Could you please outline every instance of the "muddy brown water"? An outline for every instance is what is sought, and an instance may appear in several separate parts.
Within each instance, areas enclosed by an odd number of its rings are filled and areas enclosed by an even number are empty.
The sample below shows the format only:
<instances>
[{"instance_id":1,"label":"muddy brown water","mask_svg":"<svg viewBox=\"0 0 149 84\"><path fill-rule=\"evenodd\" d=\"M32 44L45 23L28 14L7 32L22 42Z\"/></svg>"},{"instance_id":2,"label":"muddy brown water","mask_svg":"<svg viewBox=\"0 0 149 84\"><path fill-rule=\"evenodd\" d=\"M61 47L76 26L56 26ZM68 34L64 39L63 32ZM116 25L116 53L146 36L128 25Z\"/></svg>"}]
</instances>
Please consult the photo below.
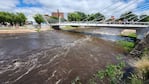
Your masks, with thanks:
<instances>
[{"instance_id":1,"label":"muddy brown water","mask_svg":"<svg viewBox=\"0 0 149 84\"><path fill-rule=\"evenodd\" d=\"M99 70L104 69L105 66L112 63L117 63L116 56L121 55L124 53L123 48L119 47L119 46L112 42L93 37L86 35L76 33L59 31L48 31L46 32L34 33L24 34L20 34L6 35L0 36L0 84L71 84L71 80L72 81L77 77L81 78L81 83L86 84L87 82L93 75L95 73Z\"/></svg>"}]
</instances>

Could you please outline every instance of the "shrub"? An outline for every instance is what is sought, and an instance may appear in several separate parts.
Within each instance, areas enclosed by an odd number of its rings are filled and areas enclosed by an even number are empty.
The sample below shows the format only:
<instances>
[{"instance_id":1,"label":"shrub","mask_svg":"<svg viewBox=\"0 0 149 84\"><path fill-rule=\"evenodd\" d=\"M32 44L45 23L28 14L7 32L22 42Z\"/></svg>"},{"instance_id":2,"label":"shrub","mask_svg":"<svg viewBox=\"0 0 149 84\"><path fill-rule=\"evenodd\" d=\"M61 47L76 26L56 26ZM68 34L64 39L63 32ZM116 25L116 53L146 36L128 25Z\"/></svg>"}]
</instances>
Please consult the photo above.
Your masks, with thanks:
<instances>
[{"instance_id":1,"label":"shrub","mask_svg":"<svg viewBox=\"0 0 149 84\"><path fill-rule=\"evenodd\" d=\"M135 33L131 33L127 36L133 38L137 38L137 34Z\"/></svg>"},{"instance_id":2,"label":"shrub","mask_svg":"<svg viewBox=\"0 0 149 84\"><path fill-rule=\"evenodd\" d=\"M126 63L122 62L116 65L114 65L112 64L107 66L106 69L107 70L102 70L97 72L96 76L101 80L104 80L102 79L107 78L109 80L110 84L119 84L121 81L122 76L123 78L123 73L125 73L121 70L124 68L125 64Z\"/></svg>"},{"instance_id":3,"label":"shrub","mask_svg":"<svg viewBox=\"0 0 149 84\"><path fill-rule=\"evenodd\" d=\"M122 46L122 48L123 46L125 50L130 51L135 47L135 43L134 42L122 41L117 41L116 43Z\"/></svg>"},{"instance_id":4,"label":"shrub","mask_svg":"<svg viewBox=\"0 0 149 84\"><path fill-rule=\"evenodd\" d=\"M143 57L139 60L134 63L134 65L136 68L138 72L138 74L140 77L141 78L144 80L148 79L147 78L147 76L149 72L149 57L145 56Z\"/></svg>"}]
</instances>

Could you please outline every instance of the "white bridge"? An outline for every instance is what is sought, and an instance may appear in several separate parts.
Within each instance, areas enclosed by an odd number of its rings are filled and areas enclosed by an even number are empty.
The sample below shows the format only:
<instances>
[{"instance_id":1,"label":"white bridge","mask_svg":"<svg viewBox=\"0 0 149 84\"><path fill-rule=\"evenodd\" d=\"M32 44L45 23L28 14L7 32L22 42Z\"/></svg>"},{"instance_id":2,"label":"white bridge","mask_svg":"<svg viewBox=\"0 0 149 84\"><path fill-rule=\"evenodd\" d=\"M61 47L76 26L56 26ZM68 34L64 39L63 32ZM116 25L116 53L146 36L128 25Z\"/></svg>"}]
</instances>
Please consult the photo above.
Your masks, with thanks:
<instances>
[{"instance_id":1,"label":"white bridge","mask_svg":"<svg viewBox=\"0 0 149 84\"><path fill-rule=\"evenodd\" d=\"M60 23L53 23L49 25L54 26L82 26L97 27L108 27L123 28L127 29L134 28L149 28L149 22L120 22L122 23L118 22L60 22L62 23L58 22Z\"/></svg>"},{"instance_id":2,"label":"white bridge","mask_svg":"<svg viewBox=\"0 0 149 84\"><path fill-rule=\"evenodd\" d=\"M129 29L135 29L137 34L137 38L139 39L143 39L145 36L147 32L148 34L149 28L149 22L120 22L122 23L118 22L60 22L62 23L58 22L60 23L54 23L50 24L51 27L55 29L59 29L57 30L62 29L59 27L64 26L81 26L93 28L91 27L97 27L102 28L103 27L110 28L114 28Z\"/></svg>"}]
</instances>

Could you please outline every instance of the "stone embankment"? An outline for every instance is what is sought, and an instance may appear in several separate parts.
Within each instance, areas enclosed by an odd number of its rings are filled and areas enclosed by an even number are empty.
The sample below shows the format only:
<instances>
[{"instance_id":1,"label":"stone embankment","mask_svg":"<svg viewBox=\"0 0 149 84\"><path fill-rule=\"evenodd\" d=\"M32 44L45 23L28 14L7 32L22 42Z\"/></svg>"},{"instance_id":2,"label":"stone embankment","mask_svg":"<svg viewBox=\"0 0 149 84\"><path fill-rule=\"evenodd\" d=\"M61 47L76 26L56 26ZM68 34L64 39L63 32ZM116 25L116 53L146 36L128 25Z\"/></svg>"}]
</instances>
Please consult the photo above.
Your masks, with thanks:
<instances>
[{"instance_id":1,"label":"stone embankment","mask_svg":"<svg viewBox=\"0 0 149 84\"><path fill-rule=\"evenodd\" d=\"M136 46L130 53L131 56L137 57L141 57L143 52L146 50L144 49L149 49L149 32L148 32L143 40L140 41Z\"/></svg>"}]
</instances>

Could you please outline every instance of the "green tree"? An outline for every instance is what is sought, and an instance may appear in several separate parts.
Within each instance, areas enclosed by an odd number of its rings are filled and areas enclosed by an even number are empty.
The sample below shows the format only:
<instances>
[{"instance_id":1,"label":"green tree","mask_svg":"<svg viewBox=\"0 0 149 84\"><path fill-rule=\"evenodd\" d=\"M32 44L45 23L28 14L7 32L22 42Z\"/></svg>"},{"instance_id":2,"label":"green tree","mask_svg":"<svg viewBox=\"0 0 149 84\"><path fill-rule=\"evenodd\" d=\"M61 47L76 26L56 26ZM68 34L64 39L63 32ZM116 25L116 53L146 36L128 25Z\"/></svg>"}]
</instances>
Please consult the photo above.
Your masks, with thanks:
<instances>
[{"instance_id":1,"label":"green tree","mask_svg":"<svg viewBox=\"0 0 149 84\"><path fill-rule=\"evenodd\" d=\"M105 16L103 14L99 13L97 13L89 15L88 21L100 21L105 19Z\"/></svg>"},{"instance_id":2,"label":"green tree","mask_svg":"<svg viewBox=\"0 0 149 84\"><path fill-rule=\"evenodd\" d=\"M135 14L134 14L130 11L131 12L127 12L121 15L119 19L120 20L124 20L133 21L137 21L138 20L138 16Z\"/></svg>"},{"instance_id":3,"label":"green tree","mask_svg":"<svg viewBox=\"0 0 149 84\"><path fill-rule=\"evenodd\" d=\"M140 18L140 22L149 22L149 16L147 15L141 15Z\"/></svg>"},{"instance_id":4,"label":"green tree","mask_svg":"<svg viewBox=\"0 0 149 84\"><path fill-rule=\"evenodd\" d=\"M49 23L55 23L59 22L59 18L54 16L50 16L52 17L46 17L46 19L47 19ZM61 23L62 22L67 21L63 18L60 18Z\"/></svg>"},{"instance_id":5,"label":"green tree","mask_svg":"<svg viewBox=\"0 0 149 84\"><path fill-rule=\"evenodd\" d=\"M88 19L86 20L91 21L95 19L94 15L95 16L94 14L90 14L89 16L88 14Z\"/></svg>"},{"instance_id":6,"label":"green tree","mask_svg":"<svg viewBox=\"0 0 149 84\"><path fill-rule=\"evenodd\" d=\"M92 20L96 21L100 21L106 18L105 17L103 14L99 13L92 14L88 15L82 12L75 12L73 13L69 13L68 16L68 20L71 21L87 21L85 20L89 21L93 21Z\"/></svg>"},{"instance_id":7,"label":"green tree","mask_svg":"<svg viewBox=\"0 0 149 84\"><path fill-rule=\"evenodd\" d=\"M69 13L68 16L68 20L71 21L81 21L81 16L76 12L72 13Z\"/></svg>"},{"instance_id":8,"label":"green tree","mask_svg":"<svg viewBox=\"0 0 149 84\"><path fill-rule=\"evenodd\" d=\"M13 13L5 12L0 12L0 23L4 25L6 24L6 22L11 24L12 26L18 24L21 26L25 24L26 20L26 16L22 13L15 13L17 14Z\"/></svg>"},{"instance_id":9,"label":"green tree","mask_svg":"<svg viewBox=\"0 0 149 84\"><path fill-rule=\"evenodd\" d=\"M24 25L27 19L23 13L17 13L17 16L19 20L18 23L19 21L20 26Z\"/></svg>"},{"instance_id":10,"label":"green tree","mask_svg":"<svg viewBox=\"0 0 149 84\"><path fill-rule=\"evenodd\" d=\"M76 12L79 16L79 20L82 21L84 21L87 17L87 15L85 13L81 12Z\"/></svg>"},{"instance_id":11,"label":"green tree","mask_svg":"<svg viewBox=\"0 0 149 84\"><path fill-rule=\"evenodd\" d=\"M95 21L100 21L105 19L105 16L103 14L99 13L95 13L94 15Z\"/></svg>"},{"instance_id":12,"label":"green tree","mask_svg":"<svg viewBox=\"0 0 149 84\"><path fill-rule=\"evenodd\" d=\"M34 16L34 18L36 22L37 24L38 22L40 29L41 27L41 23L45 22L44 18L41 16L43 15L37 14Z\"/></svg>"}]
</instances>

